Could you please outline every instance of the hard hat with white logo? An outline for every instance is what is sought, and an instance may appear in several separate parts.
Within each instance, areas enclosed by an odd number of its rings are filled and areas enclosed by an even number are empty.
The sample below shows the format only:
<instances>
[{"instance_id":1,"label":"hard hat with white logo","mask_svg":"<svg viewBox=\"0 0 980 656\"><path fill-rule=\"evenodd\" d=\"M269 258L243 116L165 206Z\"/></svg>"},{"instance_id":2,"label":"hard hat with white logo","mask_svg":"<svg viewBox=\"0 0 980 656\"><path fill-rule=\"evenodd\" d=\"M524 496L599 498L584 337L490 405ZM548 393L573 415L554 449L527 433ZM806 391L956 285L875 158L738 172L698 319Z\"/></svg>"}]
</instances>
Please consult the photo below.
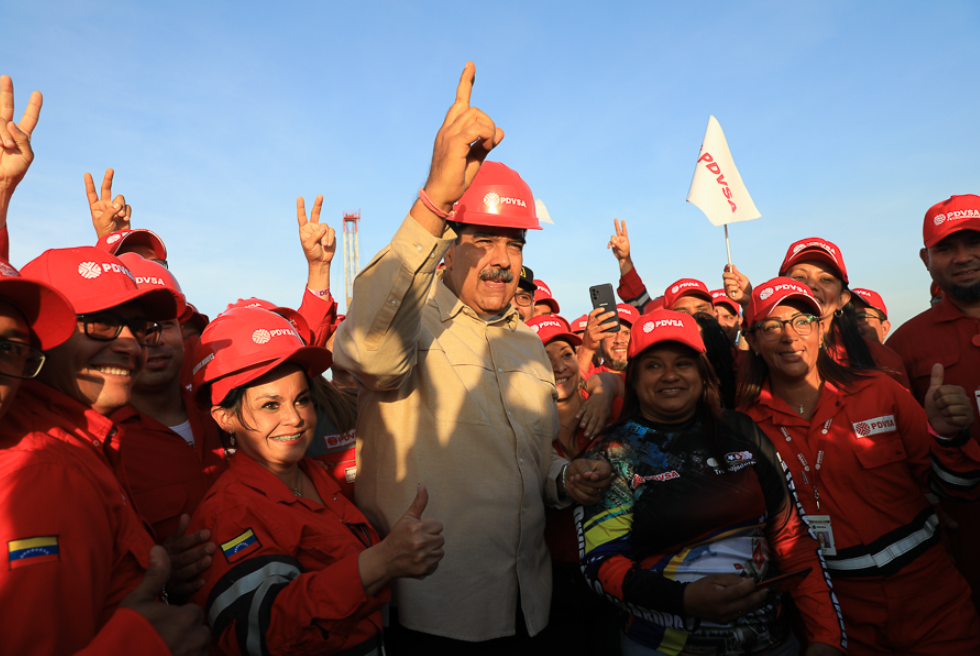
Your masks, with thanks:
<instances>
[{"instance_id":1,"label":"hard hat with white logo","mask_svg":"<svg viewBox=\"0 0 980 656\"><path fill-rule=\"evenodd\" d=\"M534 198L530 188L517 172L498 162L485 161L481 166L479 171L466 191L455 205L452 221L461 224L523 229L541 229L536 213Z\"/></svg>"},{"instance_id":2,"label":"hard hat with white logo","mask_svg":"<svg viewBox=\"0 0 980 656\"><path fill-rule=\"evenodd\" d=\"M324 348L306 345L290 322L278 314L255 307L227 309L206 327L194 352L193 383L195 393L200 401L216 405L221 403L233 389L248 384L285 363L296 363L311 377L319 375L329 367L332 361L330 353ZM210 389L210 396L203 396Z\"/></svg>"}]
</instances>

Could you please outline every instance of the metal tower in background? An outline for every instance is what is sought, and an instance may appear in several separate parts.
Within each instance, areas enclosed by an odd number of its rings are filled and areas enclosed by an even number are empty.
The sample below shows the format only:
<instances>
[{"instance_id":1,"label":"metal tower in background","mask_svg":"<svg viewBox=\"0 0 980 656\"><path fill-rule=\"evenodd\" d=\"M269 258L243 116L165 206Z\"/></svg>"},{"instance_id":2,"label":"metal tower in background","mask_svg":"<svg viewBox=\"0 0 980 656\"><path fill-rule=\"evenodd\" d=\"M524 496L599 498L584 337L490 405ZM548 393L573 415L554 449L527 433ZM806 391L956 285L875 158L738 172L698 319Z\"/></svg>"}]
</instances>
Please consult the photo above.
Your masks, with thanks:
<instances>
[{"instance_id":1,"label":"metal tower in background","mask_svg":"<svg viewBox=\"0 0 980 656\"><path fill-rule=\"evenodd\" d=\"M360 211L352 212L344 212L343 219L343 230L345 277L346 304L348 311L352 300L354 280L359 272L359 253L358 226L360 218Z\"/></svg>"}]
</instances>

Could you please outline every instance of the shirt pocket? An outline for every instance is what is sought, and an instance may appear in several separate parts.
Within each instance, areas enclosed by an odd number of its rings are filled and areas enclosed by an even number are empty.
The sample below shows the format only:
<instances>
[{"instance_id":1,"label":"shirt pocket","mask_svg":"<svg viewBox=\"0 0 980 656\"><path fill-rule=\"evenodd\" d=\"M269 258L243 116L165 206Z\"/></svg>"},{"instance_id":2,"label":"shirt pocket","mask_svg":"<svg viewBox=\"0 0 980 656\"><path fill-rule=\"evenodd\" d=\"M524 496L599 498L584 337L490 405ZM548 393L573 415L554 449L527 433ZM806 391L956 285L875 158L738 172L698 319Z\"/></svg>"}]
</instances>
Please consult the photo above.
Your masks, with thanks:
<instances>
[{"instance_id":1,"label":"shirt pocket","mask_svg":"<svg viewBox=\"0 0 980 656\"><path fill-rule=\"evenodd\" d=\"M912 378L910 382L913 392L917 397L925 394L929 387L932 368L937 363L941 363L946 371L959 362L960 356L959 352L955 350L947 349L935 354L931 354L927 357L914 362L909 372Z\"/></svg>"},{"instance_id":2,"label":"shirt pocket","mask_svg":"<svg viewBox=\"0 0 980 656\"><path fill-rule=\"evenodd\" d=\"M910 484L912 475L907 462L908 457L899 433L893 432L855 440L853 446L854 452L864 471L860 475L861 482L865 487L871 499L880 507L902 507L921 496L922 492L916 484Z\"/></svg>"},{"instance_id":3,"label":"shirt pocket","mask_svg":"<svg viewBox=\"0 0 980 656\"><path fill-rule=\"evenodd\" d=\"M489 364L475 352L464 344L451 343L444 345L432 340L423 340L419 344L417 366L423 375L417 376L418 384L417 393L422 395L421 401L436 420L455 424L488 425L486 377L492 375Z\"/></svg>"},{"instance_id":4,"label":"shirt pocket","mask_svg":"<svg viewBox=\"0 0 980 656\"><path fill-rule=\"evenodd\" d=\"M547 437L549 443L554 437L555 426L553 419L556 412L555 389L553 371L534 359L529 359L523 362L513 363L505 372L508 389L504 396L508 401L508 410L514 413L519 423L535 435Z\"/></svg>"}]
</instances>

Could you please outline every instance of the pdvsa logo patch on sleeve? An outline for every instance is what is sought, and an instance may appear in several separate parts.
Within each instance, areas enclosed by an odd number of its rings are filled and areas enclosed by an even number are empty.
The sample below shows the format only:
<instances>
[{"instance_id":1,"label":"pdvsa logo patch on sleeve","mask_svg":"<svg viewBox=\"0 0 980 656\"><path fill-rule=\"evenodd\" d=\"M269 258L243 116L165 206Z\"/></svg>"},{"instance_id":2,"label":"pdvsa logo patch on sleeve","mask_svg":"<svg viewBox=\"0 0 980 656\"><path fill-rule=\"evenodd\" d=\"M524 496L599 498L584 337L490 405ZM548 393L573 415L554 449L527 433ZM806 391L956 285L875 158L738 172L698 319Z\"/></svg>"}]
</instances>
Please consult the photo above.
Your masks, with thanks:
<instances>
[{"instance_id":1,"label":"pdvsa logo patch on sleeve","mask_svg":"<svg viewBox=\"0 0 980 656\"><path fill-rule=\"evenodd\" d=\"M883 433L897 431L896 423L893 415L887 415L853 423L852 425L856 434L859 438L872 436Z\"/></svg>"}]
</instances>

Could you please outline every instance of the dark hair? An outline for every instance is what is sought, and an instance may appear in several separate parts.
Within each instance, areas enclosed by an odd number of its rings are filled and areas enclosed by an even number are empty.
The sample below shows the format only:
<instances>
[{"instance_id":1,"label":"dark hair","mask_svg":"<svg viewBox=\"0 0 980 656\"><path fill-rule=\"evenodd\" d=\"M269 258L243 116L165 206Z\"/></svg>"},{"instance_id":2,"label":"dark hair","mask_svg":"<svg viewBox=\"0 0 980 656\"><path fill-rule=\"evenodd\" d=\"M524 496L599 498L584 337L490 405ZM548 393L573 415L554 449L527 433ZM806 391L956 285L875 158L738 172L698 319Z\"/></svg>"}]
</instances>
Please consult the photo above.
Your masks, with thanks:
<instances>
[{"instance_id":1,"label":"dark hair","mask_svg":"<svg viewBox=\"0 0 980 656\"><path fill-rule=\"evenodd\" d=\"M340 433L345 433L356 427L357 416L356 399L339 389L321 375L313 378L310 385L311 394L318 414L325 413Z\"/></svg>"},{"instance_id":2,"label":"dark hair","mask_svg":"<svg viewBox=\"0 0 980 656\"><path fill-rule=\"evenodd\" d=\"M725 408L734 409L736 396L736 368L731 342L715 317L702 311L693 316L700 329L701 335L707 350L706 356L718 378L720 396L722 404Z\"/></svg>"},{"instance_id":3,"label":"dark hair","mask_svg":"<svg viewBox=\"0 0 980 656\"><path fill-rule=\"evenodd\" d=\"M860 332L857 320L857 313L853 301L849 300L840 310L840 314L836 313L831 323L831 328L825 336L824 345L827 349L834 349L838 344L844 347L849 365L858 368L871 369L877 367L866 341ZM847 284L841 281L843 291L848 289Z\"/></svg>"},{"instance_id":4,"label":"dark hair","mask_svg":"<svg viewBox=\"0 0 980 656\"><path fill-rule=\"evenodd\" d=\"M709 453L721 463L725 462L720 451L726 424L721 402L718 377L706 355L698 352L685 345L680 345L694 356L703 386L702 394L697 404L695 415L703 420L705 431L708 437ZM618 429L642 415L636 387L640 361L649 348L630 358L626 370L626 391L623 406L618 420L602 431L596 438L615 433ZM661 342L651 346L655 346L669 342Z\"/></svg>"}]
</instances>

